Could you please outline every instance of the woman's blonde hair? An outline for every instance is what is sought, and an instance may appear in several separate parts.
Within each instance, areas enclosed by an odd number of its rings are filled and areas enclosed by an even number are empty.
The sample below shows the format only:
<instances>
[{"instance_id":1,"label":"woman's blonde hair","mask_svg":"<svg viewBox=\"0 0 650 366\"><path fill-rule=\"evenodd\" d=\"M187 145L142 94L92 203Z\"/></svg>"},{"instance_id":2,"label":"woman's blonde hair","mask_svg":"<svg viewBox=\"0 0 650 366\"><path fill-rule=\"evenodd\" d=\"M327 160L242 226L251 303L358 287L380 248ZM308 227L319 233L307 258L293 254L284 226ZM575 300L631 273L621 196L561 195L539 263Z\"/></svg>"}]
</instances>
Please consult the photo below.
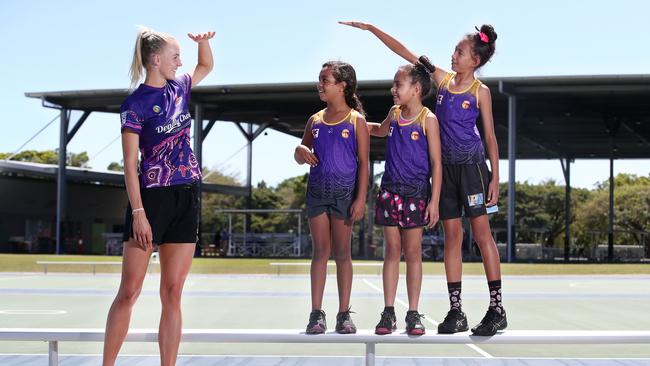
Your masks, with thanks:
<instances>
[{"instance_id":1,"label":"woman's blonde hair","mask_svg":"<svg viewBox=\"0 0 650 366\"><path fill-rule=\"evenodd\" d=\"M168 40L173 38L167 34L142 26L138 26L138 33L134 50L133 58L129 74L131 81L131 88L134 88L143 76L145 68L148 66L151 56L160 52L167 44Z\"/></svg>"}]
</instances>

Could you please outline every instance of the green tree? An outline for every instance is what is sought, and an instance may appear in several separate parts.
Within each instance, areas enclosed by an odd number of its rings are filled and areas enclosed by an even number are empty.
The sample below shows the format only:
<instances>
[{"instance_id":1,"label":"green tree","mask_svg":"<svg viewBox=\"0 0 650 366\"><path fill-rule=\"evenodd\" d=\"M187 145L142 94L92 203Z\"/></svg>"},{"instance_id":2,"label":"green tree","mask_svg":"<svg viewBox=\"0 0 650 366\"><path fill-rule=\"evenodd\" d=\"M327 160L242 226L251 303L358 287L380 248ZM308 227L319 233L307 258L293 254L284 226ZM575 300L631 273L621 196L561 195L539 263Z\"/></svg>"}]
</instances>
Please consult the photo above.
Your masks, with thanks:
<instances>
[{"instance_id":1,"label":"green tree","mask_svg":"<svg viewBox=\"0 0 650 366\"><path fill-rule=\"evenodd\" d=\"M516 214L517 242L539 242L547 246L562 245L564 241L565 225L565 186L558 185L554 180L548 180L540 184L520 183L515 184L516 194ZM508 190L507 183L500 184L501 196L499 206L499 212L491 218L492 228L505 228L507 224L507 204ZM576 219L576 213L583 202L591 195L587 189L571 188L571 214L570 223ZM505 237L499 237L499 240L505 240ZM502 235L507 236L505 230Z\"/></svg>"},{"instance_id":2,"label":"green tree","mask_svg":"<svg viewBox=\"0 0 650 366\"><path fill-rule=\"evenodd\" d=\"M640 177L629 174L618 174L614 180L614 218L615 244L632 244L637 245L644 244L649 245L646 234L650 229L650 183L649 177ZM609 180L597 184L592 196L581 205L577 216L576 225L578 234L577 239L581 245L588 246L605 243L607 238L609 210Z\"/></svg>"},{"instance_id":3,"label":"green tree","mask_svg":"<svg viewBox=\"0 0 650 366\"><path fill-rule=\"evenodd\" d=\"M115 162L111 162L107 167L107 170L114 171L118 171L122 172L124 171L124 167L122 163Z\"/></svg>"},{"instance_id":4,"label":"green tree","mask_svg":"<svg viewBox=\"0 0 650 366\"><path fill-rule=\"evenodd\" d=\"M15 161L31 162L36 163L58 165L58 150L45 150L41 151L33 150L25 150L13 156L10 160ZM81 167L86 165L89 159L86 151L76 154L69 151L66 156L66 165L69 166ZM5 159L11 155L11 153L0 153L0 159Z\"/></svg>"}]
</instances>

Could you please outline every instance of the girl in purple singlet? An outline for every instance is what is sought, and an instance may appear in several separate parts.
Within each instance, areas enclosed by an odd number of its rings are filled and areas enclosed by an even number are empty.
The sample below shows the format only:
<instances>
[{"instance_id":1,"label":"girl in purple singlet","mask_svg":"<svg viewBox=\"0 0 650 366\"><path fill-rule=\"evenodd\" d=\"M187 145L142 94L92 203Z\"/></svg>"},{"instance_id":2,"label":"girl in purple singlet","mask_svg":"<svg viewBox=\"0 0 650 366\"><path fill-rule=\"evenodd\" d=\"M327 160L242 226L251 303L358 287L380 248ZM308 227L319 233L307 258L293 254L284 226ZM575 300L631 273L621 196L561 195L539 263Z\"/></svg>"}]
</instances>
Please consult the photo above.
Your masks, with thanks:
<instances>
[{"instance_id":1,"label":"girl in purple singlet","mask_svg":"<svg viewBox=\"0 0 650 366\"><path fill-rule=\"evenodd\" d=\"M381 314L381 318L375 329L375 334L388 334L396 330L396 318L394 306L399 276L399 265L402 251L406 262L406 279L409 308L405 317L407 335L421 335L426 332L418 308L422 279L422 236L424 227L433 227L438 221L438 209L442 172L438 121L435 115L422 104L422 99L431 91L431 75L423 64L401 66L395 75L391 90L394 104L382 124L368 123L371 135L383 137L387 136L385 169L381 183L381 188L376 200L375 223L384 227L385 250L383 270L384 299L385 307Z\"/></svg>"},{"instance_id":2,"label":"girl in purple singlet","mask_svg":"<svg viewBox=\"0 0 650 366\"><path fill-rule=\"evenodd\" d=\"M339 303L335 331L343 334L356 333L356 328L350 316L350 298L352 283L351 238L353 222L362 219L364 215L368 181L369 137L361 103L356 94L357 83L355 70L349 64L338 61L331 61L324 64L319 75L318 91L320 99L327 104L326 108L311 116L307 123L301 143L295 150L294 158L300 164L306 163L311 166L308 181L306 202L312 240L311 293L312 309L306 330L307 334L318 334L326 332L325 312L321 308L327 272L327 263L332 251L336 262Z\"/></svg>"}]
</instances>

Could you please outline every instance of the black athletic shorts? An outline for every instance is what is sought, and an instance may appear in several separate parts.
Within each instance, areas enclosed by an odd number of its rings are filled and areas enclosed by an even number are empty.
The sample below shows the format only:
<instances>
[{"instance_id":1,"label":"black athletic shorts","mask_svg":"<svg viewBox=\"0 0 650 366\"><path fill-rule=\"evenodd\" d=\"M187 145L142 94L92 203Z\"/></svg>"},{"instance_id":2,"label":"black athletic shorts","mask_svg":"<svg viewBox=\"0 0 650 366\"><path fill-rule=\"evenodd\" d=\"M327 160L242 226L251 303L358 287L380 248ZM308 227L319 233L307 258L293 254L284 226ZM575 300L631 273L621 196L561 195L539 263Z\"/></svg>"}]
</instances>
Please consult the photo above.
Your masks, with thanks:
<instances>
[{"instance_id":1,"label":"black athletic shorts","mask_svg":"<svg viewBox=\"0 0 650 366\"><path fill-rule=\"evenodd\" d=\"M306 202L308 218L312 218L325 213L335 216L341 219L348 219L351 217L350 212L350 208L353 200L325 199L321 199L313 198L308 196Z\"/></svg>"},{"instance_id":2,"label":"black athletic shorts","mask_svg":"<svg viewBox=\"0 0 650 366\"><path fill-rule=\"evenodd\" d=\"M154 244L177 243L196 243L198 239L198 224L199 220L198 201L199 197L198 182L185 184L151 188L140 189L144 209L152 231ZM126 213L123 241L127 241L133 237L132 226L133 219L132 208L129 203Z\"/></svg>"},{"instance_id":3,"label":"black athletic shorts","mask_svg":"<svg viewBox=\"0 0 650 366\"><path fill-rule=\"evenodd\" d=\"M487 214L486 209L486 201L491 174L485 162L475 164L443 164L443 168L441 194L439 208L440 220L444 220L458 218L464 215L466 217L476 217Z\"/></svg>"}]
</instances>

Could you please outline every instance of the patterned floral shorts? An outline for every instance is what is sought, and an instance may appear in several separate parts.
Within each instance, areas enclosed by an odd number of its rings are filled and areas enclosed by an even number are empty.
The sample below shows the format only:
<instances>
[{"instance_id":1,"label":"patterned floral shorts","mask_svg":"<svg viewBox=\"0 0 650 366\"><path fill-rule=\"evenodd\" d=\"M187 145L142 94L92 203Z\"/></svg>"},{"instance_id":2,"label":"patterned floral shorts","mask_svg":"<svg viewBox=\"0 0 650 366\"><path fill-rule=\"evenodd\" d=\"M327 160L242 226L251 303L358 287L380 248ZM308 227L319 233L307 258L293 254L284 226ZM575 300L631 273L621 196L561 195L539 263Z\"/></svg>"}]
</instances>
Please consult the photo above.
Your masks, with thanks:
<instances>
[{"instance_id":1,"label":"patterned floral shorts","mask_svg":"<svg viewBox=\"0 0 650 366\"><path fill-rule=\"evenodd\" d=\"M381 188L376 200L375 219L376 224L384 226L398 226L404 228L411 228L424 226L428 224L428 220L425 220L426 207L428 203L428 198L420 197L404 197Z\"/></svg>"}]
</instances>

